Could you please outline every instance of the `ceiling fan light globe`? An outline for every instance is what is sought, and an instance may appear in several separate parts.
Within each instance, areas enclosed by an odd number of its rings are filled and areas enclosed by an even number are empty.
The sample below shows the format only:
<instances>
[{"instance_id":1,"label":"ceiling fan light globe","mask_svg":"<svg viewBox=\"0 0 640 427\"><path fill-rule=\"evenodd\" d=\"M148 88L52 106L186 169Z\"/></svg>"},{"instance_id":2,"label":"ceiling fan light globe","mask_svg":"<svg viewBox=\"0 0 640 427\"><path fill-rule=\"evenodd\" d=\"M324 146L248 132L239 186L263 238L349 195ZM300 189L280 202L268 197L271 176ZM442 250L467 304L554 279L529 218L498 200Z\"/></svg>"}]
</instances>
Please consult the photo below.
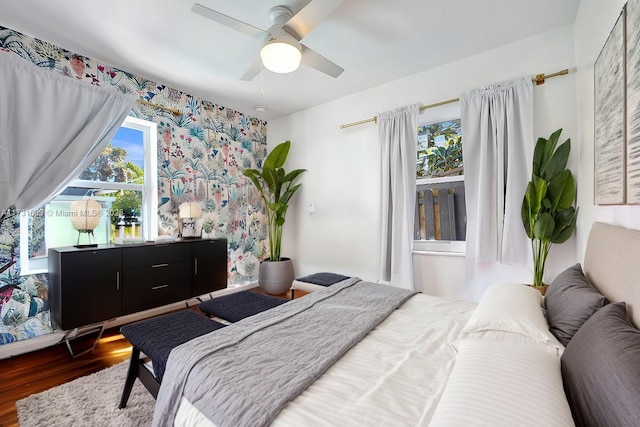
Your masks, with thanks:
<instances>
[{"instance_id":1,"label":"ceiling fan light globe","mask_svg":"<svg viewBox=\"0 0 640 427\"><path fill-rule=\"evenodd\" d=\"M301 59L301 52L300 48L294 45L278 39L269 42L261 49L260 54L264 67L273 72L280 73L287 73L295 71L299 66Z\"/></svg>"}]
</instances>

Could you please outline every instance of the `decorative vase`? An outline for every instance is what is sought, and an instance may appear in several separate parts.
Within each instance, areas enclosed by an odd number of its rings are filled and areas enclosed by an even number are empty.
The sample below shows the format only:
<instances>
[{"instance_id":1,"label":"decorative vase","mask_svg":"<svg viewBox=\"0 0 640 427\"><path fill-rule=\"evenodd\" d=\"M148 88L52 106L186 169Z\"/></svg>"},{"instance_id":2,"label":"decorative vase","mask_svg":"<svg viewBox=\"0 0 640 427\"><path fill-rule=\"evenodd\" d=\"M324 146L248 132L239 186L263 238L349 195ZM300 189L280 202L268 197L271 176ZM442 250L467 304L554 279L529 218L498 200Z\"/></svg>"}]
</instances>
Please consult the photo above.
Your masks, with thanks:
<instances>
[{"instance_id":1,"label":"decorative vase","mask_svg":"<svg viewBox=\"0 0 640 427\"><path fill-rule=\"evenodd\" d=\"M117 225L116 223L118 237L117 237L121 239L126 238L130 239L131 238L142 237L141 222L138 217L132 216L120 216Z\"/></svg>"},{"instance_id":2,"label":"decorative vase","mask_svg":"<svg viewBox=\"0 0 640 427\"><path fill-rule=\"evenodd\" d=\"M281 261L271 261L267 259L261 262L259 270L259 285L262 290L271 295L278 295L285 294L290 288L294 279L295 279L292 260L288 258L282 258Z\"/></svg>"}]
</instances>

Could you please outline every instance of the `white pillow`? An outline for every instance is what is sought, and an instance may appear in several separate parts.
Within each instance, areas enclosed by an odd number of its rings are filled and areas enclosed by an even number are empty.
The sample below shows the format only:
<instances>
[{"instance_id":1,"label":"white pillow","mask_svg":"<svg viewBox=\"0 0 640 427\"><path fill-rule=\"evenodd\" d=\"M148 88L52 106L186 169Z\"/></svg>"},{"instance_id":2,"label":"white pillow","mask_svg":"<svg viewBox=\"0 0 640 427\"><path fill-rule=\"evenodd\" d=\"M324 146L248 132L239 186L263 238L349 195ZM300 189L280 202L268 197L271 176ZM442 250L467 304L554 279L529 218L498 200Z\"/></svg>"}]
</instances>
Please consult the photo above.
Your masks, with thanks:
<instances>
[{"instance_id":1,"label":"white pillow","mask_svg":"<svg viewBox=\"0 0 640 427\"><path fill-rule=\"evenodd\" d=\"M559 358L548 352L526 344L515 344L511 342L491 340L465 339L459 343L460 350L451 373L429 426L461 426L522 427L555 426L560 427L574 425L569 405L564 392Z\"/></svg>"},{"instance_id":2,"label":"white pillow","mask_svg":"<svg viewBox=\"0 0 640 427\"><path fill-rule=\"evenodd\" d=\"M477 307L461 332L463 338L476 334L491 331L519 334L535 341L550 345L561 351L565 348L551 333L541 305L542 299L541 293L537 290L525 285L511 284L497 284L489 287L485 292Z\"/></svg>"},{"instance_id":3,"label":"white pillow","mask_svg":"<svg viewBox=\"0 0 640 427\"><path fill-rule=\"evenodd\" d=\"M559 347L552 343L538 341L530 338L530 337L517 333L493 330L469 333L463 335L462 339L451 344L455 352L459 352L459 347L461 342L473 339L474 340L495 340L507 343L512 343L517 345L524 344L535 347L539 349L550 353L559 358L561 357L564 351L564 346L560 345Z\"/></svg>"}]
</instances>

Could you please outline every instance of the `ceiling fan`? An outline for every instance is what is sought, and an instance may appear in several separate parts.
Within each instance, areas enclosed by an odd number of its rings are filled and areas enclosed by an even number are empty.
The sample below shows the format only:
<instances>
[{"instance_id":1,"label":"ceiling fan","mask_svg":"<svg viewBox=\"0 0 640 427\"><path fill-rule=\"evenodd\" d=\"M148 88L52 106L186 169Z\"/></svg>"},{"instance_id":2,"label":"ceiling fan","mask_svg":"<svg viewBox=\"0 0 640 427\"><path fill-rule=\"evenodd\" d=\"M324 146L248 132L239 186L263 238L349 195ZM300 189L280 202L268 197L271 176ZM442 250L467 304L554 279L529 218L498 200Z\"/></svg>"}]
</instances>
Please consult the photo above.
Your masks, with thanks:
<instances>
[{"instance_id":1,"label":"ceiling fan","mask_svg":"<svg viewBox=\"0 0 640 427\"><path fill-rule=\"evenodd\" d=\"M262 65L274 72L284 73L293 71L298 68L300 62L335 78L342 73L344 69L300 42L320 21L331 13L344 0L317 0L307 2L301 10L295 14L286 6L276 6L270 9L270 15L271 27L266 30L260 29L197 3L190 10L195 13L247 35L262 40L263 44L260 51L260 58L255 61L240 79L250 81L260 72Z\"/></svg>"}]
</instances>

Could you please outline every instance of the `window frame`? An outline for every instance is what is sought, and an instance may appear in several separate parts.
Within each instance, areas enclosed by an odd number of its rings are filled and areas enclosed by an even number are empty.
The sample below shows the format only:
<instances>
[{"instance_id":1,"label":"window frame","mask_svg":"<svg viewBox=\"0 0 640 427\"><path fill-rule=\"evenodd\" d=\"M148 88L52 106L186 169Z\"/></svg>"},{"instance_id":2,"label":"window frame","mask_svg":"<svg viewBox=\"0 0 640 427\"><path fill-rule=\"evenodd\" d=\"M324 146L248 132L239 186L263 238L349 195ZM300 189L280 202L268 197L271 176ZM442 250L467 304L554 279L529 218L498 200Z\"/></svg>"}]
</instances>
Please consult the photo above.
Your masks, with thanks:
<instances>
[{"instance_id":1,"label":"window frame","mask_svg":"<svg viewBox=\"0 0 640 427\"><path fill-rule=\"evenodd\" d=\"M455 255L463 255L466 251L466 241L436 240L431 240L413 239L413 253L431 253ZM450 103L426 109L421 111L418 120L418 126L422 126L452 120L460 119L461 113L460 101ZM464 181L464 175L454 175L452 176L430 178L424 177L416 178L416 193L418 185L439 183Z\"/></svg>"},{"instance_id":2,"label":"window frame","mask_svg":"<svg viewBox=\"0 0 640 427\"><path fill-rule=\"evenodd\" d=\"M157 186L157 123L129 116L128 116L120 126L141 131L143 136L144 158L144 179L142 184L95 181L75 179L66 187L74 187L101 190L133 190L142 192L142 211L143 237L147 240L154 240L157 236L158 222L157 207L158 203ZM48 256L29 259L29 214L37 211L20 212L20 275L27 275L48 273ZM60 200L68 200L64 196Z\"/></svg>"}]
</instances>

